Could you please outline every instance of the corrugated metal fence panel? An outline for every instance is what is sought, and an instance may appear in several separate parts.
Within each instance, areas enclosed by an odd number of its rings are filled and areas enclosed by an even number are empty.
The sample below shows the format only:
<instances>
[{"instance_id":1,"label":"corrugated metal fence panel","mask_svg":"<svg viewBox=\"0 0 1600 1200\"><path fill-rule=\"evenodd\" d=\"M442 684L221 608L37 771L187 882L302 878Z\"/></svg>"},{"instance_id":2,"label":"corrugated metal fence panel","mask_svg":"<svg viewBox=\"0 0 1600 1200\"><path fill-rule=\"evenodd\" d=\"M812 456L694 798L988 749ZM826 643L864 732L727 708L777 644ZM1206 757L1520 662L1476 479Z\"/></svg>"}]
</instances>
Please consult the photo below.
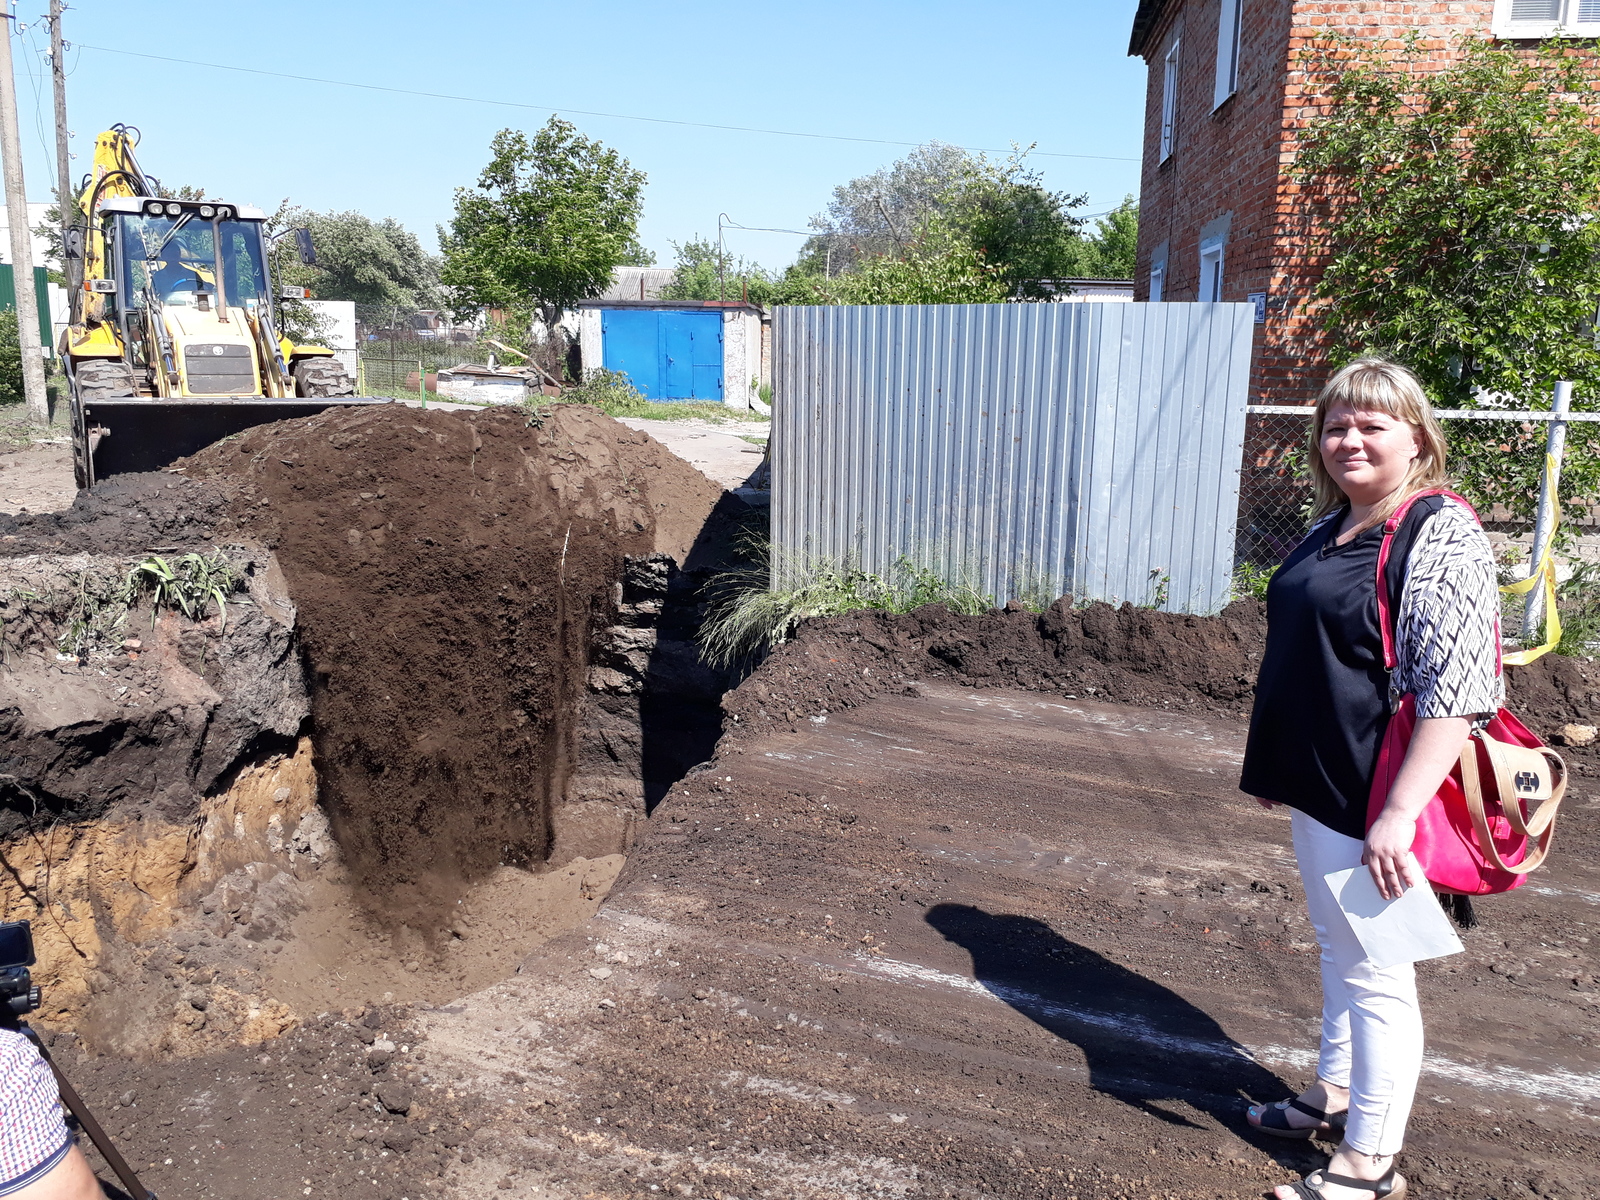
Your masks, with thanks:
<instances>
[{"instance_id":1,"label":"corrugated metal fence panel","mask_svg":"<svg viewBox=\"0 0 1600 1200\"><path fill-rule=\"evenodd\" d=\"M1082 304L778 308L774 316L773 538L780 567L809 559L853 561L870 570L888 570L901 555L1000 599L1022 593L1152 603L1164 589L1170 610L1213 613L1226 602L1231 573L1252 311L1247 305L1086 303Z\"/></svg>"}]
</instances>

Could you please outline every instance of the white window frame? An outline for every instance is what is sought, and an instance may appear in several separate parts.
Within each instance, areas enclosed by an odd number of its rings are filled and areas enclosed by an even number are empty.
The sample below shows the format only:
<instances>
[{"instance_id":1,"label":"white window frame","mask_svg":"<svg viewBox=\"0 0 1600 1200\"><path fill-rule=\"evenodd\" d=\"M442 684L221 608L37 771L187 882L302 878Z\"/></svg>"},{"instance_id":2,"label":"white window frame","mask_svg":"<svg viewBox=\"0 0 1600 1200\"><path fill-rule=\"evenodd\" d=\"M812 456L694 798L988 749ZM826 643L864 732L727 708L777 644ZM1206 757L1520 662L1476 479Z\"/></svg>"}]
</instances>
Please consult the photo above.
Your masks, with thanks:
<instances>
[{"instance_id":1,"label":"white window frame","mask_svg":"<svg viewBox=\"0 0 1600 1200\"><path fill-rule=\"evenodd\" d=\"M1242 30L1242 18L1243 0L1219 0L1219 11L1216 68L1213 104L1214 111L1237 91Z\"/></svg>"},{"instance_id":2,"label":"white window frame","mask_svg":"<svg viewBox=\"0 0 1600 1200\"><path fill-rule=\"evenodd\" d=\"M1513 39L1545 38L1557 35L1571 37L1600 37L1600 6L1589 0L1559 0L1560 17L1555 20L1543 19L1535 20L1513 20L1513 0L1496 0L1491 23L1491 31L1495 37ZM1579 20L1581 7L1589 7L1593 10L1589 20Z\"/></svg>"},{"instance_id":3,"label":"white window frame","mask_svg":"<svg viewBox=\"0 0 1600 1200\"><path fill-rule=\"evenodd\" d=\"M1149 277L1149 295L1148 299L1150 303L1161 303L1163 298L1165 267L1165 262L1151 266Z\"/></svg>"},{"instance_id":4,"label":"white window frame","mask_svg":"<svg viewBox=\"0 0 1600 1200\"><path fill-rule=\"evenodd\" d=\"M1172 154L1175 147L1175 129L1177 113L1179 74L1179 56L1181 39L1175 39L1163 58L1163 74L1160 141L1158 162L1165 162Z\"/></svg>"},{"instance_id":5,"label":"white window frame","mask_svg":"<svg viewBox=\"0 0 1600 1200\"><path fill-rule=\"evenodd\" d=\"M1225 238L1219 236L1207 239L1200 245L1200 271L1196 298L1201 302L1221 302L1224 279L1224 256Z\"/></svg>"}]
</instances>

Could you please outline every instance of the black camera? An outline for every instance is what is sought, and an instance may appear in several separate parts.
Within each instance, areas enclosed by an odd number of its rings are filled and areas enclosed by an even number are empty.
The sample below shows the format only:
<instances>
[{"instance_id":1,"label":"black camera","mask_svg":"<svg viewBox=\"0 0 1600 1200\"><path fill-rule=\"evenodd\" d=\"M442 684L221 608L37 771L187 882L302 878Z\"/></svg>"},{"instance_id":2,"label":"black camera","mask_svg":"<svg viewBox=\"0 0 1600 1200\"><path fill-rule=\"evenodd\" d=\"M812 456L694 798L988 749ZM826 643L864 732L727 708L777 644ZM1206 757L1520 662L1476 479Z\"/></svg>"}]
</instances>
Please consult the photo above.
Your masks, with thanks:
<instances>
[{"instance_id":1,"label":"black camera","mask_svg":"<svg viewBox=\"0 0 1600 1200\"><path fill-rule=\"evenodd\" d=\"M37 1009L41 1001L40 989L32 983L29 968L36 962L30 921L0 922L0 1012L17 1019Z\"/></svg>"}]
</instances>

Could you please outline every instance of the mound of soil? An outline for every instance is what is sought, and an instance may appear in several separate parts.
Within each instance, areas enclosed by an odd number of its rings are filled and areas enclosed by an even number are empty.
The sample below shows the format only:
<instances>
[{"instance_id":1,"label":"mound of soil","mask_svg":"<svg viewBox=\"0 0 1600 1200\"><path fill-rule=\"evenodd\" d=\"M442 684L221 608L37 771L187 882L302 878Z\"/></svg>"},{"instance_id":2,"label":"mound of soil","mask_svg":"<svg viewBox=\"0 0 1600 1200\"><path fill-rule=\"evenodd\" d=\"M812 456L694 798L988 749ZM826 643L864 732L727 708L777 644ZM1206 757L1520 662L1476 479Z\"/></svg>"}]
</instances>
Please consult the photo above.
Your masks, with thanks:
<instances>
[{"instance_id":1,"label":"mound of soil","mask_svg":"<svg viewBox=\"0 0 1600 1200\"><path fill-rule=\"evenodd\" d=\"M1079 609L1063 598L1039 615L1014 604L981 616L958 615L934 604L907 614L864 612L809 622L723 702L731 723L757 732L859 704L875 694L915 687L918 680L941 679L976 688L1007 687L1156 708L1248 715L1266 634L1265 604L1251 600L1237 600L1216 617L1169 614L1125 604L1118 608L1098 603ZM1600 724L1600 664L1549 654L1524 667L1507 667L1509 704L1534 729L1549 737L1567 723Z\"/></svg>"},{"instance_id":2,"label":"mound of soil","mask_svg":"<svg viewBox=\"0 0 1600 1200\"><path fill-rule=\"evenodd\" d=\"M186 550L200 548L234 531L234 524L227 512L227 489L162 472L115 476L90 491L79 491L70 507L58 513L0 513L0 558L36 554L67 555L86 553L113 556L140 554L154 550Z\"/></svg>"},{"instance_id":3,"label":"mound of soil","mask_svg":"<svg viewBox=\"0 0 1600 1200\"><path fill-rule=\"evenodd\" d=\"M323 796L348 867L394 913L399 888L415 903L449 899L457 882L482 877L499 866L542 863L551 844L551 811L572 768L576 713L585 690L591 637L613 623L624 557L687 551L721 492L657 443L584 406L559 406L537 419L523 411L443 412L386 407L330 410L318 416L261 427L208 448L178 466L191 477L226 484L233 520L276 549L299 619L312 690L313 732Z\"/></svg>"}]
</instances>

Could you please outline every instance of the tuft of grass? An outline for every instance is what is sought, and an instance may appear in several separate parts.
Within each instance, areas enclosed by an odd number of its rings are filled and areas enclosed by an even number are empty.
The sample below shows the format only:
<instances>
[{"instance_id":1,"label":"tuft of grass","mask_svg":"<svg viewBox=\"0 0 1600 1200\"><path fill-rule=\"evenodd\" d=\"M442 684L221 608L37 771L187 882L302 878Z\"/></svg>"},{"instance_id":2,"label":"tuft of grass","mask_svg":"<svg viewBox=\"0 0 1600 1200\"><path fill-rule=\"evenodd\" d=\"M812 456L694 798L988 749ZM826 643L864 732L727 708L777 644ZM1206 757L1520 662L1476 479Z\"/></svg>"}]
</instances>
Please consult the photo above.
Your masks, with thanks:
<instances>
[{"instance_id":1,"label":"tuft of grass","mask_svg":"<svg viewBox=\"0 0 1600 1200\"><path fill-rule=\"evenodd\" d=\"M1557 586L1557 608L1562 624L1562 638L1553 651L1563 656L1593 658L1600 649L1600 563L1577 562L1570 577Z\"/></svg>"},{"instance_id":2,"label":"tuft of grass","mask_svg":"<svg viewBox=\"0 0 1600 1200\"><path fill-rule=\"evenodd\" d=\"M762 421L766 419L749 410L731 408L720 403L692 401L658 402L649 400L638 391L624 372L600 369L590 373L584 381L563 391L559 402L591 404L609 416L662 420L698 419L719 422Z\"/></svg>"},{"instance_id":3,"label":"tuft of grass","mask_svg":"<svg viewBox=\"0 0 1600 1200\"><path fill-rule=\"evenodd\" d=\"M177 609L192 621L202 619L210 602L215 601L223 630L226 623L226 596L243 586L243 573L219 550L210 556L190 552L169 562L160 556L152 556L135 565L127 576L127 591L132 600L149 593L152 603L152 628L160 609Z\"/></svg>"},{"instance_id":4,"label":"tuft of grass","mask_svg":"<svg viewBox=\"0 0 1600 1200\"><path fill-rule=\"evenodd\" d=\"M1252 563L1247 562L1238 564L1234 570L1232 582L1232 595L1234 599L1250 598L1265 601L1268 585L1278 569L1275 565L1271 567L1262 567Z\"/></svg>"},{"instance_id":5,"label":"tuft of grass","mask_svg":"<svg viewBox=\"0 0 1600 1200\"><path fill-rule=\"evenodd\" d=\"M928 604L943 604L954 612L976 615L996 608L994 599L968 584L950 584L930 569L919 567L903 556L885 574L870 572L849 561L810 560L784 565L779 575L787 582L780 588L771 587L772 548L764 540L746 547L753 565L723 574L713 585L711 602L698 639L703 660L721 668L755 660L787 641L804 620L866 610L905 613Z\"/></svg>"}]
</instances>

